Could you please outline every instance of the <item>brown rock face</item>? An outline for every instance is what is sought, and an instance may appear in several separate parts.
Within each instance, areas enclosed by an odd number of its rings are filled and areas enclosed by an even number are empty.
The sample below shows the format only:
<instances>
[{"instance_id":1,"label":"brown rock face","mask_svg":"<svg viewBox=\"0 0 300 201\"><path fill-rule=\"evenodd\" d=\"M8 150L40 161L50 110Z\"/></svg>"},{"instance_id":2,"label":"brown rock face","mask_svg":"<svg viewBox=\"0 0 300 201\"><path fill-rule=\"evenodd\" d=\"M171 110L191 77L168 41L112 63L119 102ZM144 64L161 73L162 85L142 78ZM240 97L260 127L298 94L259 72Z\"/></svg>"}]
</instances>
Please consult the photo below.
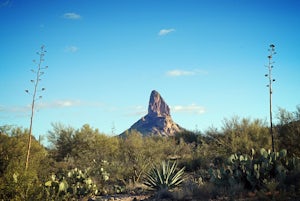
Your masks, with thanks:
<instances>
[{"instance_id":1,"label":"brown rock face","mask_svg":"<svg viewBox=\"0 0 300 201\"><path fill-rule=\"evenodd\" d=\"M168 106L160 95L157 91L153 90L151 93L149 102L148 111L148 115L150 116L157 117L170 116L170 111L169 106Z\"/></svg>"},{"instance_id":2,"label":"brown rock face","mask_svg":"<svg viewBox=\"0 0 300 201\"><path fill-rule=\"evenodd\" d=\"M148 109L148 113L147 115L143 117L130 127L127 131L134 130L138 131L139 132L145 136L153 135L164 136L173 136L175 133L184 131L185 130L173 121L170 114L170 109L169 107L161 96L157 91L153 90L151 93L149 103ZM125 132L120 135L123 135L126 133L126 130Z\"/></svg>"}]
</instances>

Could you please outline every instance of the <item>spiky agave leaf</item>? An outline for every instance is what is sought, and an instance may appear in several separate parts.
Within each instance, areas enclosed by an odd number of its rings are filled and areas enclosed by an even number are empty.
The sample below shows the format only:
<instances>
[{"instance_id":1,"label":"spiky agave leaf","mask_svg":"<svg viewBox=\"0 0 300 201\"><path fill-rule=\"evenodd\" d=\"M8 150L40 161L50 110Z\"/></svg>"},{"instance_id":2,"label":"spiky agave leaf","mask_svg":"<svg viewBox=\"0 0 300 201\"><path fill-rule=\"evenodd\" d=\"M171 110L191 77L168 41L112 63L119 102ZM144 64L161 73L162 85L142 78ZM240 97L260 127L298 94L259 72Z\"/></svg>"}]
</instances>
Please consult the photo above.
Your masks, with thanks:
<instances>
[{"instance_id":1,"label":"spiky agave leaf","mask_svg":"<svg viewBox=\"0 0 300 201\"><path fill-rule=\"evenodd\" d=\"M171 166L170 173L171 173L169 177L171 179L168 181L168 185L169 183L170 187L174 187L182 183L184 179L183 178L184 171L185 167L184 167L181 169L177 171L176 172L177 167L177 163L173 163L172 168Z\"/></svg>"},{"instance_id":2,"label":"spiky agave leaf","mask_svg":"<svg viewBox=\"0 0 300 201\"><path fill-rule=\"evenodd\" d=\"M146 185L152 188L161 188L157 185L159 184L163 184L164 182L159 169L153 166L153 167L148 174L147 172L146 175L147 181L145 182L145 186Z\"/></svg>"}]
</instances>

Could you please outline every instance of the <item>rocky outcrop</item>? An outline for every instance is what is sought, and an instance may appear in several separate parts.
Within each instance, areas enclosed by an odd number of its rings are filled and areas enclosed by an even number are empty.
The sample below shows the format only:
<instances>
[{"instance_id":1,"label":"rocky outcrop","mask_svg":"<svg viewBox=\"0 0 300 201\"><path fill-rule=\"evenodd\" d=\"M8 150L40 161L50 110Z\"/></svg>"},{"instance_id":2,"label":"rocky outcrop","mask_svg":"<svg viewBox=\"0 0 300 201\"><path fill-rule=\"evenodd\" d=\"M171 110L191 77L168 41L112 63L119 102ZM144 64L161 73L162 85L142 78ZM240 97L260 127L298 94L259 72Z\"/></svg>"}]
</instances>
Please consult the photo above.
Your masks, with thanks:
<instances>
[{"instance_id":1,"label":"rocky outcrop","mask_svg":"<svg viewBox=\"0 0 300 201\"><path fill-rule=\"evenodd\" d=\"M170 109L168 105L166 104L164 100L157 91L153 90L151 93L149 103L148 109L148 113L147 115L155 118L156 117L163 117L170 116Z\"/></svg>"},{"instance_id":2,"label":"rocky outcrop","mask_svg":"<svg viewBox=\"0 0 300 201\"><path fill-rule=\"evenodd\" d=\"M139 132L144 136L156 135L157 136L172 136L176 133L180 132L185 131L185 130L173 121L170 114L170 109L169 107L161 96L157 91L153 90L151 93L149 103L148 110L148 114L143 117L130 127L128 130L120 135L124 135L127 131L135 130Z\"/></svg>"}]
</instances>

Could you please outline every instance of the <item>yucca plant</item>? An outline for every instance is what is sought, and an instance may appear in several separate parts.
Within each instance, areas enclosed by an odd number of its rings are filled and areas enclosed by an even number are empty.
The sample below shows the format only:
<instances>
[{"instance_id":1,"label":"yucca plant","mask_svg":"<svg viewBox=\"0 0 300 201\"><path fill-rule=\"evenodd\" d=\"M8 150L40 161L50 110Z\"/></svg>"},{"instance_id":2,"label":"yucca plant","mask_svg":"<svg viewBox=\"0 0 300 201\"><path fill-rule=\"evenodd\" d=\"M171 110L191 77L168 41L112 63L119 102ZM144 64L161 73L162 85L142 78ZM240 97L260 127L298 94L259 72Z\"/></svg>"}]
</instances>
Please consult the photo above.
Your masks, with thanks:
<instances>
[{"instance_id":1,"label":"yucca plant","mask_svg":"<svg viewBox=\"0 0 300 201\"><path fill-rule=\"evenodd\" d=\"M144 184L149 187L153 189L160 190L167 190L175 187L182 183L184 179L183 176L185 167L184 167L179 170L177 170L177 163L176 161L172 163L173 162L167 161L169 162L163 161L162 162L160 166L153 166L149 173L146 173L146 180Z\"/></svg>"}]
</instances>

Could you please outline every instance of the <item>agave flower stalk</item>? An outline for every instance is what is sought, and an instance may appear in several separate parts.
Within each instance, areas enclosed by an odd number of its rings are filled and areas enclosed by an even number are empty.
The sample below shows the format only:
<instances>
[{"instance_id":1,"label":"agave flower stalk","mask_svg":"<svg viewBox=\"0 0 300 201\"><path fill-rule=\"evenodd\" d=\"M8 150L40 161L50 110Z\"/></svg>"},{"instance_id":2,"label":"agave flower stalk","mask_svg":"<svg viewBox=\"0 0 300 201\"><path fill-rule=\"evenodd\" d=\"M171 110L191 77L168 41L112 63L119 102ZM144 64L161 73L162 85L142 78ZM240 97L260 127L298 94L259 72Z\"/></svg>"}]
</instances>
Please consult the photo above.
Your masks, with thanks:
<instances>
[{"instance_id":1,"label":"agave flower stalk","mask_svg":"<svg viewBox=\"0 0 300 201\"><path fill-rule=\"evenodd\" d=\"M30 121L29 134L27 147L27 151L25 167L25 171L27 171L28 170L30 154L32 138L32 130L33 120L35 108L35 103L37 100L42 98L42 96L38 95L39 90L38 85L41 80L41 78L44 74L43 70L48 68L47 66L43 67L42 68L42 64L44 61L44 57L46 52L45 48L44 44L42 47L41 45L41 50L38 52L37 53L39 56L39 60L37 63L34 59L33 62L37 65L37 69L36 70L32 69L31 71L35 74L35 79L30 80L33 85L33 90L31 93L28 89L24 91L32 96L31 111ZM40 91L44 91L46 89L42 87Z\"/></svg>"}]
</instances>

